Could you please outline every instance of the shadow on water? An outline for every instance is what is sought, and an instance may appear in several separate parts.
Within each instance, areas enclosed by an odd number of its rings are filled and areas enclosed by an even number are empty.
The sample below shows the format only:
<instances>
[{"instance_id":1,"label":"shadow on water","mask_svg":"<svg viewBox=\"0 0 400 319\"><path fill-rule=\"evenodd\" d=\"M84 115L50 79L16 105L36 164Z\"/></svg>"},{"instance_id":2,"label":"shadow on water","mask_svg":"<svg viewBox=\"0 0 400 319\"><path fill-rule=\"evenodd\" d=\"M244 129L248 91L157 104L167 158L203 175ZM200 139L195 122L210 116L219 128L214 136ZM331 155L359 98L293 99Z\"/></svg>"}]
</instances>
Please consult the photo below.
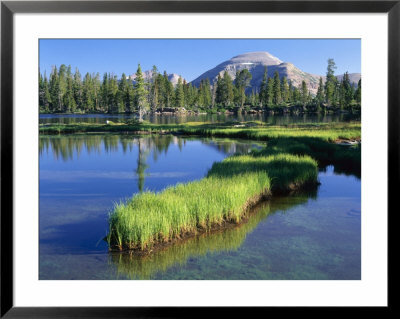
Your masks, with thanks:
<instances>
[{"instance_id":1,"label":"shadow on water","mask_svg":"<svg viewBox=\"0 0 400 319\"><path fill-rule=\"evenodd\" d=\"M165 271L169 268L176 265L184 265L191 258L199 257L220 252L235 251L242 245L247 235L251 233L256 227L270 215L276 212L284 212L295 206L307 203L309 199L316 199L318 189L317 185L315 188L306 192L297 192L285 197L278 197L271 200L262 202L251 210L248 214L248 218L243 222L230 227L226 229L210 233L201 234L173 244L144 256L140 256L130 252L114 253L116 252L109 253L109 259L111 263L116 265L119 277L125 277L131 279L151 279L153 275Z\"/></svg>"}]
</instances>

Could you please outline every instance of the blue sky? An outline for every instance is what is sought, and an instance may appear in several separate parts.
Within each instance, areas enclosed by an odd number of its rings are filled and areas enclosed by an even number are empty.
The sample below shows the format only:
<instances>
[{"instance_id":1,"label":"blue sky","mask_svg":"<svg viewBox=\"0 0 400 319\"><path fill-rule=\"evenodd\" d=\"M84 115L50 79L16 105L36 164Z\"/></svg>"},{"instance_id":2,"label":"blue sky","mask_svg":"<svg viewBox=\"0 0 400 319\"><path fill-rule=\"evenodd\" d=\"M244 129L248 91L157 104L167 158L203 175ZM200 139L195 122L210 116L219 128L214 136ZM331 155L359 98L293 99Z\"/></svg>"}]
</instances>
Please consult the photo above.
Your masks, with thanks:
<instances>
[{"instance_id":1,"label":"blue sky","mask_svg":"<svg viewBox=\"0 0 400 319\"><path fill-rule=\"evenodd\" d=\"M254 51L266 51L277 57L284 62L290 62L305 72L322 75L326 73L327 60L332 57L335 61L337 66L335 74L341 74L347 71L351 73L361 73L361 40L357 39L266 39L236 39L232 40L216 39L202 39L198 40L188 39L145 39L141 40L123 39L41 39L40 44L40 71L49 74L53 65L58 66L62 64L71 65L73 72L77 66L83 76L86 72L101 74L108 72L121 76L124 71L127 75L135 72L139 62L144 70L149 70L155 64L160 72L177 73L190 82L206 71L225 61L237 55Z\"/></svg>"}]
</instances>

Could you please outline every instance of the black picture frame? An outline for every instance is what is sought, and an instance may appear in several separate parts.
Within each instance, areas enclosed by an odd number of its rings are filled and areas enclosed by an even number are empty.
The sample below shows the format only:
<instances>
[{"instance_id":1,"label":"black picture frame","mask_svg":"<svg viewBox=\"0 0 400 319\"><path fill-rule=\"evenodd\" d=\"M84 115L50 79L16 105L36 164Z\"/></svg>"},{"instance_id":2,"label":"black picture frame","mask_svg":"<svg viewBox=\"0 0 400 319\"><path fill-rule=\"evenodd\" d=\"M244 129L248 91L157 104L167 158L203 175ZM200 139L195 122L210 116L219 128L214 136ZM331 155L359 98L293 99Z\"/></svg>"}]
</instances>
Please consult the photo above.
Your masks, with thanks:
<instances>
[{"instance_id":1,"label":"black picture frame","mask_svg":"<svg viewBox=\"0 0 400 319\"><path fill-rule=\"evenodd\" d=\"M388 204L389 212L394 213L396 190L399 180L400 127L399 122L400 87L400 0L392 1L308 1L1 1L1 282L1 317L10 318L115 318L149 317L153 318L164 317L173 318L212 314L218 316L227 315L227 308L199 308L195 310L188 308L170 307L166 308L122 307L66 307L62 308L32 307L33 308L14 307L13 298L13 163L13 14L20 13L125 13L129 12L144 13L149 12L172 13L209 13L238 12L255 13L259 12L272 13L388 13L388 19L388 115ZM260 309L239 308L234 310L236 315L251 316L248 311ZM292 307L288 309L298 316L307 309L299 308ZM388 306L379 309L388 310L392 308L391 296L389 293ZM347 312L354 310L358 311L361 309L347 308ZM388 222L388 234L392 234L391 230Z\"/></svg>"}]
</instances>

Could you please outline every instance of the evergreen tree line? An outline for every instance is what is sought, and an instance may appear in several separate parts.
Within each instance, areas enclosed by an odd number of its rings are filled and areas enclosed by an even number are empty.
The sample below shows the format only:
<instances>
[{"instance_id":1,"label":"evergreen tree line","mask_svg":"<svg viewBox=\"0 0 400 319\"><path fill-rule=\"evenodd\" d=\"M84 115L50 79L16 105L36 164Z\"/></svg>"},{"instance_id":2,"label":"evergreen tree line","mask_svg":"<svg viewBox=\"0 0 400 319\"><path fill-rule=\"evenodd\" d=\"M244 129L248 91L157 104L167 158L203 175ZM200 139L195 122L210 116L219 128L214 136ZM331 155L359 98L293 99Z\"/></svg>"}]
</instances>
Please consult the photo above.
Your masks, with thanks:
<instances>
[{"instance_id":1,"label":"evergreen tree line","mask_svg":"<svg viewBox=\"0 0 400 319\"><path fill-rule=\"evenodd\" d=\"M138 112L140 117L148 111L158 111L174 107L184 107L189 110L202 111L213 111L226 109L273 108L281 107L300 106L307 110L323 109L328 107L340 109L353 109L361 106L361 79L356 87L351 83L347 71L340 82L334 75L335 63L333 59L329 59L325 84L320 77L317 94L313 97L304 80L300 88L295 87L286 77L280 78L279 73L275 72L273 77L268 77L267 67L265 67L263 79L259 87L250 87L252 75L246 68L237 72L234 81L226 70L212 85L209 79L202 80L198 88L180 78L174 88L165 71L162 75L154 65L151 78L146 81L139 63L134 82L123 73L120 80L115 74L105 73L101 79L99 73L93 74L87 73L83 78L77 68L73 74L70 66L62 65L58 68L54 66L48 78L39 72L39 102L40 110L44 112L51 112L72 113L76 112L93 113L131 113Z\"/></svg>"}]
</instances>

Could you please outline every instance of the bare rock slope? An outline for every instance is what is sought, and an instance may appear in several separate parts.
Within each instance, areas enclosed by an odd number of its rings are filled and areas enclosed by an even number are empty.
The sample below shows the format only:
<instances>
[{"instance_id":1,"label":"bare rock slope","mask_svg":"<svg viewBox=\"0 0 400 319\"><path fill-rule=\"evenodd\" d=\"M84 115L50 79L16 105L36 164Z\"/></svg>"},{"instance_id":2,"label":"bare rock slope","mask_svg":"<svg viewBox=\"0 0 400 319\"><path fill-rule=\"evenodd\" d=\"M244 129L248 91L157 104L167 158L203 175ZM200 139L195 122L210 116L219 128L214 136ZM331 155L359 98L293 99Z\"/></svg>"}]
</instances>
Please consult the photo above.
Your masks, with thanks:
<instances>
[{"instance_id":1,"label":"bare rock slope","mask_svg":"<svg viewBox=\"0 0 400 319\"><path fill-rule=\"evenodd\" d=\"M308 87L312 94L316 94L318 87L320 76L324 82L326 77L305 72L301 70L291 63L281 61L281 60L267 52L250 52L236 56L218 65L214 68L207 71L191 82L192 84L198 87L201 80L209 78L211 85L216 79L220 73L221 77L226 70L234 81L237 72L245 68L252 74L251 87L259 87L263 78L264 70L265 66L267 66L268 77L273 77L275 72L278 71L280 78L285 77L292 82L293 86L300 87L303 80L306 82ZM350 74L351 82L355 82L356 85L361 76L359 73ZM343 75L338 76L339 81Z\"/></svg>"}]
</instances>

